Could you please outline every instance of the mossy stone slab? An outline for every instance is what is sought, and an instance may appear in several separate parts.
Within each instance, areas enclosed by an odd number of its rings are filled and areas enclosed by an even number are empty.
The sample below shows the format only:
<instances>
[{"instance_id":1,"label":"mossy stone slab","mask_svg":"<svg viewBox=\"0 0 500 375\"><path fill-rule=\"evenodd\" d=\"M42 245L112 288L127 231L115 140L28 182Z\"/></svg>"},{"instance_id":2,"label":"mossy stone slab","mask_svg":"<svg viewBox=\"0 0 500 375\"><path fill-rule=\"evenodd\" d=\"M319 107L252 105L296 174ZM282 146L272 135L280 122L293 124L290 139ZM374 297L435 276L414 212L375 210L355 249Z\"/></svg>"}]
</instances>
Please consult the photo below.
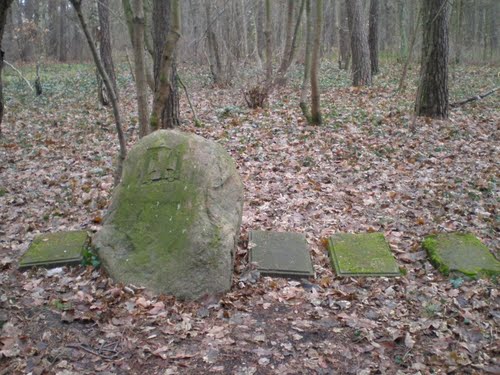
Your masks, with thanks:
<instances>
[{"instance_id":1,"label":"mossy stone slab","mask_svg":"<svg viewBox=\"0 0 500 375\"><path fill-rule=\"evenodd\" d=\"M50 233L38 236L34 239L26 253L21 258L19 266L21 270L37 266L47 268L52 268L67 265L76 265L81 264L84 251L88 243L88 235L86 231L69 231L63 232Z\"/></svg>"},{"instance_id":2,"label":"mossy stone slab","mask_svg":"<svg viewBox=\"0 0 500 375\"><path fill-rule=\"evenodd\" d=\"M400 276L401 274L397 263L383 234L381 233L360 233L356 234L340 233L330 237L328 246L332 264L338 276Z\"/></svg>"},{"instance_id":3,"label":"mossy stone slab","mask_svg":"<svg viewBox=\"0 0 500 375\"><path fill-rule=\"evenodd\" d=\"M264 276L269 276L295 278L306 278L314 276L314 273L308 248L305 236L299 233L274 232L270 231L251 231L249 237L249 241L255 245L250 252L250 261L255 262L260 273Z\"/></svg>"},{"instance_id":4,"label":"mossy stone slab","mask_svg":"<svg viewBox=\"0 0 500 375\"><path fill-rule=\"evenodd\" d=\"M459 272L471 277L486 276L496 276L500 275L500 263L483 243L472 234L464 233L442 233L428 236L423 240L423 247L426 251L431 262L442 274L447 275L451 272Z\"/></svg>"}]
</instances>

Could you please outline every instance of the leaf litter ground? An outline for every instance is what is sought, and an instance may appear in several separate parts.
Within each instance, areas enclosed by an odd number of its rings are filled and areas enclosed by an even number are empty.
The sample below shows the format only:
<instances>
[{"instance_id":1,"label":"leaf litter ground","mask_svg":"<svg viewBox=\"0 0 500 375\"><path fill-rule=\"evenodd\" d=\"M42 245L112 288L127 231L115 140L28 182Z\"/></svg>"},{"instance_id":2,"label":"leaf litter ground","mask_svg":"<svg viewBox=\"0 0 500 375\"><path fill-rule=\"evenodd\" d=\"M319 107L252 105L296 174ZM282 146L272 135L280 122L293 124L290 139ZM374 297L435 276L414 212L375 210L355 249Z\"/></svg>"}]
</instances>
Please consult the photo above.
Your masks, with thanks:
<instances>
[{"instance_id":1,"label":"leaf litter ground","mask_svg":"<svg viewBox=\"0 0 500 375\"><path fill-rule=\"evenodd\" d=\"M240 85L223 90L197 84L198 72L183 72L203 127L193 127L190 110L182 98L183 129L218 141L234 156L245 185L245 206L233 288L228 294L186 304L167 296L155 296L137 287L115 284L100 270L82 267L21 272L16 269L19 258L36 234L61 230L98 230L112 191L112 174L117 145L111 114L96 105L93 69L81 65L70 67L51 67L45 96L33 100L14 76L6 76L7 111L0 143L0 325L0 373L112 374L117 373L184 374L209 373L253 374L498 373L500 303L495 280L471 280L459 275L443 277L428 263L420 244L425 235L436 232L465 231L474 233L498 256L498 214L499 106L498 95L453 111L448 122L417 119L415 132L410 131L414 85L404 94L393 94L400 67L393 67L377 77L375 87L364 89L349 88L348 76L331 65L323 66L322 104L326 124L318 128L305 125L298 109L298 74L285 89L275 91L266 110L245 110ZM337 232L376 232L383 232L406 275L395 278L339 278L332 272L325 247L328 237ZM292 231L306 234L316 274L315 280L290 281L283 279L259 278L248 263L248 230ZM452 101L499 84L494 68L472 67L456 69L452 90ZM132 85L127 74L120 75L122 105L130 146L136 141L136 115Z\"/></svg>"}]
</instances>

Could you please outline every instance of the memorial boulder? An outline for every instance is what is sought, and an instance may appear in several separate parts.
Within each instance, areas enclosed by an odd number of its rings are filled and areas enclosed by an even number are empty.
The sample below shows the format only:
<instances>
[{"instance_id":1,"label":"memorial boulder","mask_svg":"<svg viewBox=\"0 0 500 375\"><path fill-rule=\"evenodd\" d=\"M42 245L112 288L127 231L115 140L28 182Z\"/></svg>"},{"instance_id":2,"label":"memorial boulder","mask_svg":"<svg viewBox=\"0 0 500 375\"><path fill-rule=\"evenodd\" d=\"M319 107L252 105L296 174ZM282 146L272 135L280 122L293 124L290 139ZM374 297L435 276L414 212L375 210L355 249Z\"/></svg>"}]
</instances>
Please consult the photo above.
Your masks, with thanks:
<instances>
[{"instance_id":1,"label":"memorial boulder","mask_svg":"<svg viewBox=\"0 0 500 375\"><path fill-rule=\"evenodd\" d=\"M220 145L196 135L175 131L159 130L141 139L131 150L125 162L122 180L115 190L109 211L105 219L103 227L94 237L93 243L106 270L115 281L143 286L157 293L171 294L183 299L195 299L207 294L212 294L228 290L231 285L234 254L242 217L243 195L243 186L232 159Z\"/></svg>"}]
</instances>

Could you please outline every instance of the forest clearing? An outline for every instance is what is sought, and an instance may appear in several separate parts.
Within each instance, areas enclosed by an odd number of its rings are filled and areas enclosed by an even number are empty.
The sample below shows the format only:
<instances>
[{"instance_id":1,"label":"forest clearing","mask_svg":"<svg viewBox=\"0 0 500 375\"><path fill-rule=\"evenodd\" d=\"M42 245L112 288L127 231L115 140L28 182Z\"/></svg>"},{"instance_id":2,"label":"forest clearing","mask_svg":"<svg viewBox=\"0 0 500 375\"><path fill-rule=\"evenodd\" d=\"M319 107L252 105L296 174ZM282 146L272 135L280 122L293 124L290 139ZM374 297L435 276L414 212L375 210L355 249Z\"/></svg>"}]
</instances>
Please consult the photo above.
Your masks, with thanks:
<instances>
[{"instance_id":1,"label":"forest clearing","mask_svg":"<svg viewBox=\"0 0 500 375\"><path fill-rule=\"evenodd\" d=\"M456 272L445 276L433 266L421 244L426 236L437 233L474 233L498 260L500 256L499 216L500 106L498 91L479 98L500 85L498 60L448 64L449 102L446 119L415 115L416 98L420 82L420 64L382 53L371 85L353 85L353 74L337 62L337 49L324 51L317 71L321 124L312 124L301 108L304 60L300 54L287 70L287 82L268 91L263 105L249 108L249 90L266 69L240 60L230 84L216 84L210 67L181 60L176 67L179 83L178 130L213 140L231 155L243 183L244 195L241 226L234 255L231 290L190 301L112 280L95 252L85 252L82 266L18 270L20 258L39 234L81 229L92 235L101 230L112 200L121 151L111 103L104 107L98 99L96 66L90 62L48 60L42 63L21 62L3 67L3 101L5 105L0 138L0 374L286 374L500 374L499 349L500 300L497 276L473 278ZM340 277L331 266L327 240L336 233L384 233L402 275L394 277ZM294 279L261 276L249 259L253 245L248 234L255 230L300 233L306 238L315 277ZM116 61L116 89L126 150L130 151L143 135L138 104L136 71L129 58ZM35 96L33 84L40 75L44 93ZM156 92L147 94L149 109L157 100ZM407 85L398 88L405 73Z\"/></svg>"}]
</instances>

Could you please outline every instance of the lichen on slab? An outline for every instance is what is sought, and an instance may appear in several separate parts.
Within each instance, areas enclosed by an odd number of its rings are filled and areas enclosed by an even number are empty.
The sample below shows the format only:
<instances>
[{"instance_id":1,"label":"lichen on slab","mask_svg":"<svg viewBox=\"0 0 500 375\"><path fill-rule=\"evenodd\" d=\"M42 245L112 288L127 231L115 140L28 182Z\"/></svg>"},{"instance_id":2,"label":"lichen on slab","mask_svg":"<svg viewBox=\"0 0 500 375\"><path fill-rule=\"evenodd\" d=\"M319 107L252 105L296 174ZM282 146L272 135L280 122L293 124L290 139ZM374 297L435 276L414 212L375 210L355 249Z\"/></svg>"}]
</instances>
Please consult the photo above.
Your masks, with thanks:
<instances>
[{"instance_id":1,"label":"lichen on slab","mask_svg":"<svg viewBox=\"0 0 500 375\"><path fill-rule=\"evenodd\" d=\"M35 237L28 250L21 258L19 266L20 269L25 269L37 266L48 268L52 268L67 265L76 265L81 264L83 253L88 243L88 235L86 231L66 231L64 232L48 233Z\"/></svg>"},{"instance_id":2,"label":"lichen on slab","mask_svg":"<svg viewBox=\"0 0 500 375\"><path fill-rule=\"evenodd\" d=\"M355 234L343 233L339 233L330 237L328 246L332 264L338 276L397 276L401 275L399 268L390 250L390 248L382 233L359 233Z\"/></svg>"},{"instance_id":3,"label":"lichen on slab","mask_svg":"<svg viewBox=\"0 0 500 375\"><path fill-rule=\"evenodd\" d=\"M500 263L480 240L473 235L468 233L442 233L427 236L424 240L422 246L426 251L431 262L442 274L447 275L453 272L459 272L471 277L492 276L498 276L500 273Z\"/></svg>"}]
</instances>

